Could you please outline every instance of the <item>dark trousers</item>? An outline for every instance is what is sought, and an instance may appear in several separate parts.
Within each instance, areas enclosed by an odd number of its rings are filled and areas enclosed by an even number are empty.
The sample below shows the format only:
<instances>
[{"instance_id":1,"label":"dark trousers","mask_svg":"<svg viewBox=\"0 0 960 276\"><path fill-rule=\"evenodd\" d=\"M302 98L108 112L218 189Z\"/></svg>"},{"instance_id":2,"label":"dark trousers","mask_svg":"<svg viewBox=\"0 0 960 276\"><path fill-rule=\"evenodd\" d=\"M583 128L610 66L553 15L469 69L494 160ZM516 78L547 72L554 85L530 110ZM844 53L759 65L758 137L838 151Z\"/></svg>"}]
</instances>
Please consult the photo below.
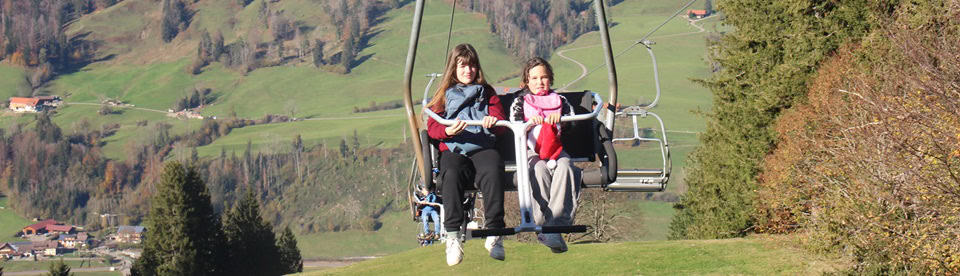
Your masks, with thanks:
<instances>
[{"instance_id":1,"label":"dark trousers","mask_svg":"<svg viewBox=\"0 0 960 276\"><path fill-rule=\"evenodd\" d=\"M503 180L504 164L498 152L493 149L484 149L471 153L468 157L448 151L442 151L440 158L440 169L439 176L445 212L444 227L447 231L458 231L464 222L465 214L463 209L464 193L465 188L472 187L475 181L483 195L485 228L505 228L504 217L504 187Z\"/></svg>"}]
</instances>

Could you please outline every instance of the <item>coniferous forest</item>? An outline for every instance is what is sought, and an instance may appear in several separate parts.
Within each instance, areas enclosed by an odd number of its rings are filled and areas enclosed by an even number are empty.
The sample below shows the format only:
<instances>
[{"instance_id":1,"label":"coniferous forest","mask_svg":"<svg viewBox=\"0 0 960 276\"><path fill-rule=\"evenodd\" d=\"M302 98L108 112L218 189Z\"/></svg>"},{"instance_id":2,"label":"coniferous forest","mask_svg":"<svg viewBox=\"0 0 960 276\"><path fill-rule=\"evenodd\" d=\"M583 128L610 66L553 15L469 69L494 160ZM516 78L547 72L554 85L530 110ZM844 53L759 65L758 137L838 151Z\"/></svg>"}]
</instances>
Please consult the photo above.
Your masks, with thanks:
<instances>
[{"instance_id":1,"label":"coniferous forest","mask_svg":"<svg viewBox=\"0 0 960 276\"><path fill-rule=\"evenodd\" d=\"M288 227L279 238L273 231L273 227L263 220L259 210L259 203L250 189L222 218L214 211L208 191L195 168L176 162L169 162L165 166L147 221L147 227L152 230L145 243L143 255L136 260L131 271L131 275L279 275L302 272L302 262L296 243L289 240Z\"/></svg>"}]
</instances>

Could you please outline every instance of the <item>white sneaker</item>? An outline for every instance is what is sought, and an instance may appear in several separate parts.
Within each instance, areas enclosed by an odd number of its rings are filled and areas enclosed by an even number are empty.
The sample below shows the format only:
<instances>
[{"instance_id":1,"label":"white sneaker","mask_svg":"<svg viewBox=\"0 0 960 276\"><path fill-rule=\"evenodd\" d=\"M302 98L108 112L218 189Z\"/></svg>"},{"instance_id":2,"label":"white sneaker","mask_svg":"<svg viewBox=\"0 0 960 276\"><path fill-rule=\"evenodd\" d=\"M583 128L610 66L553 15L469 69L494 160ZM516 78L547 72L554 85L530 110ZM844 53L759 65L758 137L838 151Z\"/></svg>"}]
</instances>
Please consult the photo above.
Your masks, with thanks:
<instances>
[{"instance_id":1,"label":"white sneaker","mask_svg":"<svg viewBox=\"0 0 960 276\"><path fill-rule=\"evenodd\" d=\"M505 251L503 246L502 237L500 236L490 236L486 238L485 247L488 251L491 258L498 260L505 260Z\"/></svg>"},{"instance_id":2,"label":"white sneaker","mask_svg":"<svg viewBox=\"0 0 960 276\"><path fill-rule=\"evenodd\" d=\"M461 243L457 235L448 235L445 241L446 245L446 259L448 266L453 266L458 264L462 261L463 255L463 251Z\"/></svg>"},{"instance_id":3,"label":"white sneaker","mask_svg":"<svg viewBox=\"0 0 960 276\"><path fill-rule=\"evenodd\" d=\"M551 233L553 234L538 234L537 237L539 242L546 246L550 248L553 253L562 253L568 250L567 246L561 234Z\"/></svg>"}]
</instances>

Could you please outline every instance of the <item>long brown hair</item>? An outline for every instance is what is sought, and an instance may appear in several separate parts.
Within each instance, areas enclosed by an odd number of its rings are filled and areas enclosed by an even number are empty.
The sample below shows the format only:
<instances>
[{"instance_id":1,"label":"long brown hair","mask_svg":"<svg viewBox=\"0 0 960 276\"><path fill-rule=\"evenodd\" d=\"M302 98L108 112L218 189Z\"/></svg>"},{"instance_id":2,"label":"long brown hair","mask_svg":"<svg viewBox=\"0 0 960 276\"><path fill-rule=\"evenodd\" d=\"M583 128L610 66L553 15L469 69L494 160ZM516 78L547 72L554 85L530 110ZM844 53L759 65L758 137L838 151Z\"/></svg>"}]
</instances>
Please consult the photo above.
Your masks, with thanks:
<instances>
[{"instance_id":1,"label":"long brown hair","mask_svg":"<svg viewBox=\"0 0 960 276\"><path fill-rule=\"evenodd\" d=\"M456 75L457 65L459 61L477 68L477 73L473 83L482 85L489 86L485 80L482 68L476 51L474 47L467 43L463 43L456 46L449 54L447 60L447 64L437 89L432 99L427 105L432 110L437 113L442 113L445 109L445 91L457 83Z\"/></svg>"},{"instance_id":2,"label":"long brown hair","mask_svg":"<svg viewBox=\"0 0 960 276\"><path fill-rule=\"evenodd\" d=\"M528 60L525 65L522 72L520 89L527 88L527 84L529 80L529 71L534 68L541 65L545 67L547 75L551 82L551 85L554 79L554 75L552 67L547 61L539 57L535 57Z\"/></svg>"}]
</instances>

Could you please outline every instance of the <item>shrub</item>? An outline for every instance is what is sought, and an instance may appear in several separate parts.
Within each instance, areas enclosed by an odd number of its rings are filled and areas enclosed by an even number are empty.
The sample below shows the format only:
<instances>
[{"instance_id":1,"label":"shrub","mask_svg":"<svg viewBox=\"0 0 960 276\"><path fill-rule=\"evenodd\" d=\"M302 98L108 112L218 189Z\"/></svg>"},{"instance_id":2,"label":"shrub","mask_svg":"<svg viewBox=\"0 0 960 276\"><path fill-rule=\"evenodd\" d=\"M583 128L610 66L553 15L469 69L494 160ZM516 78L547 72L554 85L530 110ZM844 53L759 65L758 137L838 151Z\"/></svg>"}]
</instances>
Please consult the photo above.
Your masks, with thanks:
<instances>
[{"instance_id":1,"label":"shrub","mask_svg":"<svg viewBox=\"0 0 960 276\"><path fill-rule=\"evenodd\" d=\"M955 6L945 12L942 3L905 3L888 26L871 34L862 44L849 46L822 67L810 90L809 103L785 113L777 128L781 141L776 151L766 159L757 198L758 230L782 233L799 228L817 238L806 241L816 248L826 251L839 252L854 258L857 272L869 274L911 273L940 275L960 273L960 196L960 136L959 94L956 87L960 86L960 46L956 42L960 37L960 10Z\"/></svg>"},{"instance_id":2,"label":"shrub","mask_svg":"<svg viewBox=\"0 0 960 276\"><path fill-rule=\"evenodd\" d=\"M685 180L689 188L676 206L679 210L670 226L672 238L720 238L746 235L754 226L753 209L757 179L763 159L776 145L773 127L775 120L783 111L804 100L808 85L819 64L842 43L858 40L870 30L883 23L878 18L885 18L890 9L888 2L849 1L840 3L796 0L778 1L720 1L719 8L726 16L725 23L735 28L736 32L726 34L718 42L712 43L711 59L719 62L720 68L709 80L700 81L714 93L712 112L707 115L707 130L700 136L701 145L690 155L689 172Z\"/></svg>"}]
</instances>

